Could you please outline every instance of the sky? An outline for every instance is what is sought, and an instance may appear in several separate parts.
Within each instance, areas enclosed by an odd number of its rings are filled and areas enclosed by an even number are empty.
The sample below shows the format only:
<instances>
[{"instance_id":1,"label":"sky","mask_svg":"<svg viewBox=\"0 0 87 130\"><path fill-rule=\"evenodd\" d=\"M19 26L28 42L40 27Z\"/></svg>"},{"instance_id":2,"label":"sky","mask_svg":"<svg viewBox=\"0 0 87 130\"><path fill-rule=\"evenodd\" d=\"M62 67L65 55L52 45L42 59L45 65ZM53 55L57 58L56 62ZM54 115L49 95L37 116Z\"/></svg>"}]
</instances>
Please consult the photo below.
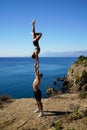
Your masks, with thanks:
<instances>
[{"instance_id":1,"label":"sky","mask_svg":"<svg viewBox=\"0 0 87 130\"><path fill-rule=\"evenodd\" d=\"M32 35L29 33L33 30L32 29L31 23L34 18L36 21L36 32L40 32L43 34L39 42L39 44L41 48L41 53L49 52L53 52L82 51L87 50L87 0L0 0L0 57L4 57L27 56L31 56L32 52L34 51L34 47L32 41Z\"/></svg>"}]
</instances>

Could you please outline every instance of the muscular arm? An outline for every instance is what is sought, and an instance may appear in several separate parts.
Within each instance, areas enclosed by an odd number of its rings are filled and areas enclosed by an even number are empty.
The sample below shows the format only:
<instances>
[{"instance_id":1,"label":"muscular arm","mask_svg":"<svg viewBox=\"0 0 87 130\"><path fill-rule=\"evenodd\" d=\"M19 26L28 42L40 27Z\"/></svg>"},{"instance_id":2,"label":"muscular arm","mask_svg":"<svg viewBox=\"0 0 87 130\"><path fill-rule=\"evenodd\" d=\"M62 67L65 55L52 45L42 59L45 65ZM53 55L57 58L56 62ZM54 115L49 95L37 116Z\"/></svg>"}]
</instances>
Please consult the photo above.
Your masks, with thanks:
<instances>
[{"instance_id":1,"label":"muscular arm","mask_svg":"<svg viewBox=\"0 0 87 130\"><path fill-rule=\"evenodd\" d=\"M39 68L39 58L37 52L36 54L36 62L35 67Z\"/></svg>"},{"instance_id":2,"label":"muscular arm","mask_svg":"<svg viewBox=\"0 0 87 130\"><path fill-rule=\"evenodd\" d=\"M35 74L38 79L39 71L38 66L37 68L35 65Z\"/></svg>"},{"instance_id":3,"label":"muscular arm","mask_svg":"<svg viewBox=\"0 0 87 130\"><path fill-rule=\"evenodd\" d=\"M36 36L33 40L34 42L39 40L41 38L42 34L43 33L35 33Z\"/></svg>"}]
</instances>

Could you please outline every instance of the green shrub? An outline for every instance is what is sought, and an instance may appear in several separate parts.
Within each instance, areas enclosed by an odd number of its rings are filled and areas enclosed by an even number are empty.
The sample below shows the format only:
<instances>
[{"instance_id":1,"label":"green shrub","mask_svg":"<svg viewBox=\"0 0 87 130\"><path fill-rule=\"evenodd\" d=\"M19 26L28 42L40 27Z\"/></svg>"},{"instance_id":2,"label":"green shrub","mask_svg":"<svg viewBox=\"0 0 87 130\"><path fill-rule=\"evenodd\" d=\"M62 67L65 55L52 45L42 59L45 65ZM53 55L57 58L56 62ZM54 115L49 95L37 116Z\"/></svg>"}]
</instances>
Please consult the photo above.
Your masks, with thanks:
<instances>
[{"instance_id":1,"label":"green shrub","mask_svg":"<svg viewBox=\"0 0 87 130\"><path fill-rule=\"evenodd\" d=\"M4 95L0 96L0 108L2 108L5 103L7 103L12 102L11 98L12 100L11 96L7 95Z\"/></svg>"},{"instance_id":2,"label":"green shrub","mask_svg":"<svg viewBox=\"0 0 87 130\"><path fill-rule=\"evenodd\" d=\"M82 76L84 76L87 80L87 72L85 70L82 72Z\"/></svg>"},{"instance_id":3,"label":"green shrub","mask_svg":"<svg viewBox=\"0 0 87 130\"><path fill-rule=\"evenodd\" d=\"M2 95L1 97L0 95L0 100L1 102L5 102L11 99L11 96L7 95Z\"/></svg>"},{"instance_id":4,"label":"green shrub","mask_svg":"<svg viewBox=\"0 0 87 130\"><path fill-rule=\"evenodd\" d=\"M70 129L66 129L69 130L75 130L75 128L68 128Z\"/></svg>"},{"instance_id":5,"label":"green shrub","mask_svg":"<svg viewBox=\"0 0 87 130\"><path fill-rule=\"evenodd\" d=\"M83 99L86 98L87 100L87 91L85 92L81 91L79 94L79 97Z\"/></svg>"},{"instance_id":6,"label":"green shrub","mask_svg":"<svg viewBox=\"0 0 87 130\"><path fill-rule=\"evenodd\" d=\"M85 67L87 66L87 57L86 57L82 55L79 57L78 58L78 59L76 63L84 64L84 68Z\"/></svg>"},{"instance_id":7,"label":"green shrub","mask_svg":"<svg viewBox=\"0 0 87 130\"><path fill-rule=\"evenodd\" d=\"M80 61L87 60L87 57L86 57L82 55L78 57L78 61Z\"/></svg>"},{"instance_id":8,"label":"green shrub","mask_svg":"<svg viewBox=\"0 0 87 130\"><path fill-rule=\"evenodd\" d=\"M84 83L82 84L86 84L87 82L87 72L85 70L82 72L81 81L82 82Z\"/></svg>"},{"instance_id":9,"label":"green shrub","mask_svg":"<svg viewBox=\"0 0 87 130\"><path fill-rule=\"evenodd\" d=\"M55 130L61 130L62 122L60 121L56 123L55 124Z\"/></svg>"},{"instance_id":10,"label":"green shrub","mask_svg":"<svg viewBox=\"0 0 87 130\"><path fill-rule=\"evenodd\" d=\"M77 74L75 83L78 84L80 80L79 74L78 76Z\"/></svg>"},{"instance_id":11,"label":"green shrub","mask_svg":"<svg viewBox=\"0 0 87 130\"><path fill-rule=\"evenodd\" d=\"M73 112L69 115L69 121L77 120L81 118L82 116L81 112L78 110Z\"/></svg>"}]
</instances>

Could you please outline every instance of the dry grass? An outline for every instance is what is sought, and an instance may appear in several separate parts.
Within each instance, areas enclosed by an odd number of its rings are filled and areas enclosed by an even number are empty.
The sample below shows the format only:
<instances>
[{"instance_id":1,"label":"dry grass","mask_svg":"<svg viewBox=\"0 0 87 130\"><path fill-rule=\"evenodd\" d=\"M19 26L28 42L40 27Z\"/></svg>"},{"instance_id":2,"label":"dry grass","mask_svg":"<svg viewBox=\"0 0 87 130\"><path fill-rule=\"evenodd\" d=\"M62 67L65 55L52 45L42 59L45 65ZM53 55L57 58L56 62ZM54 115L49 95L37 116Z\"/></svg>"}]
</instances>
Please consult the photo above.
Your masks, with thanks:
<instances>
[{"instance_id":1,"label":"dry grass","mask_svg":"<svg viewBox=\"0 0 87 130\"><path fill-rule=\"evenodd\" d=\"M44 115L42 118L38 118L38 113L36 113L32 112L36 109L35 100L36 99L18 99L13 102L9 104L5 107L2 108L4 109L0 109L0 130L78 130L79 127L79 130L86 130L87 126L87 100L85 99L80 99L78 95L76 94L60 94L62 95L57 95L54 97L46 99L42 99L44 111Z\"/></svg>"}]
</instances>

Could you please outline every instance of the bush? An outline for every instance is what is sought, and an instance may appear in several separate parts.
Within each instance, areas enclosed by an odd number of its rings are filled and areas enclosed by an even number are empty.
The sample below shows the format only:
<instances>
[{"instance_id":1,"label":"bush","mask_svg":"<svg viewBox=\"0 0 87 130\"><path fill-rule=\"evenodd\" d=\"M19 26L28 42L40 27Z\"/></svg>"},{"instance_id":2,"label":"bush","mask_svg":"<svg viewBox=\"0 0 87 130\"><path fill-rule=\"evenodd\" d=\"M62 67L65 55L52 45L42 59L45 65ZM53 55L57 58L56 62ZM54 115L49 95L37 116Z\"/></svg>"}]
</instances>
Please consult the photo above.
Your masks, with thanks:
<instances>
[{"instance_id":1,"label":"bush","mask_svg":"<svg viewBox=\"0 0 87 130\"><path fill-rule=\"evenodd\" d=\"M87 57L86 57L82 55L78 57L78 61L80 61L87 60Z\"/></svg>"},{"instance_id":2,"label":"bush","mask_svg":"<svg viewBox=\"0 0 87 130\"><path fill-rule=\"evenodd\" d=\"M78 74L76 77L76 79L75 83L78 84L80 82L80 78Z\"/></svg>"},{"instance_id":3,"label":"bush","mask_svg":"<svg viewBox=\"0 0 87 130\"><path fill-rule=\"evenodd\" d=\"M7 95L3 95L1 96L0 97L0 102L5 102L11 99L11 96Z\"/></svg>"},{"instance_id":4,"label":"bush","mask_svg":"<svg viewBox=\"0 0 87 130\"><path fill-rule=\"evenodd\" d=\"M0 108L2 108L5 102L6 103L13 101L10 99L12 99L11 96L7 95L4 95L0 96Z\"/></svg>"},{"instance_id":5,"label":"bush","mask_svg":"<svg viewBox=\"0 0 87 130\"><path fill-rule=\"evenodd\" d=\"M66 129L69 130L76 130L73 128L68 128L70 129Z\"/></svg>"},{"instance_id":6,"label":"bush","mask_svg":"<svg viewBox=\"0 0 87 130\"><path fill-rule=\"evenodd\" d=\"M81 81L84 85L85 84L87 83L87 72L85 70L82 72Z\"/></svg>"},{"instance_id":7,"label":"bush","mask_svg":"<svg viewBox=\"0 0 87 130\"><path fill-rule=\"evenodd\" d=\"M56 123L55 124L55 130L61 130L62 129L61 125L62 127L62 122L60 121Z\"/></svg>"},{"instance_id":8,"label":"bush","mask_svg":"<svg viewBox=\"0 0 87 130\"><path fill-rule=\"evenodd\" d=\"M87 98L87 91L85 92L81 91L79 94L79 97L83 99L86 98Z\"/></svg>"},{"instance_id":9,"label":"bush","mask_svg":"<svg viewBox=\"0 0 87 130\"><path fill-rule=\"evenodd\" d=\"M84 64L84 68L85 67L87 66L87 57L80 55L82 56L78 57L78 59L76 63Z\"/></svg>"}]
</instances>

